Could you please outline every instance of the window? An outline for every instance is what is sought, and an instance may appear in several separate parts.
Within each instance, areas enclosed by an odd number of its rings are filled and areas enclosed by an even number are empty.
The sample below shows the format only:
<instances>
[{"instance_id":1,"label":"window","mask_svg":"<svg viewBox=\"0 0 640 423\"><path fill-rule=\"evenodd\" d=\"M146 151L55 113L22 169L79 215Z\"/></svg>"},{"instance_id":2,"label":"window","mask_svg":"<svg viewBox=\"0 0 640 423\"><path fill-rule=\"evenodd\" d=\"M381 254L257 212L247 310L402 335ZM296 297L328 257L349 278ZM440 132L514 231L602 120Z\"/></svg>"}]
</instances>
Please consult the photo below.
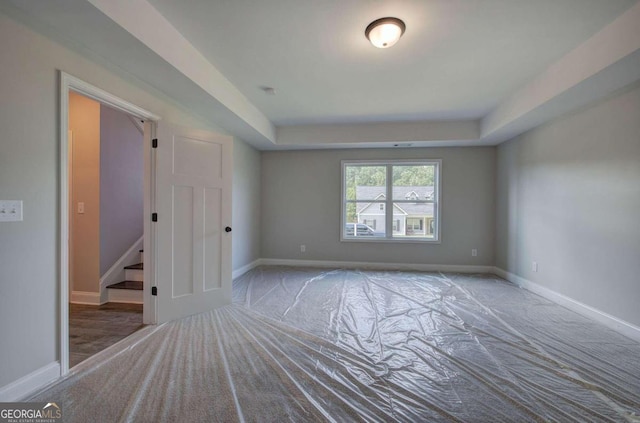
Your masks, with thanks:
<instances>
[{"instance_id":1,"label":"window","mask_svg":"<svg viewBox=\"0 0 640 423\"><path fill-rule=\"evenodd\" d=\"M428 218L427 221L426 226L427 234L429 235L433 235L435 230L435 222L433 218Z\"/></svg>"},{"instance_id":2,"label":"window","mask_svg":"<svg viewBox=\"0 0 640 423\"><path fill-rule=\"evenodd\" d=\"M441 160L350 161L344 160L342 164L342 214L341 241L401 241L438 242L440 238L440 178ZM356 224L365 224L369 229L365 233L359 233L353 229Z\"/></svg>"},{"instance_id":3,"label":"window","mask_svg":"<svg viewBox=\"0 0 640 423\"><path fill-rule=\"evenodd\" d=\"M407 235L422 234L423 234L423 219L421 218L407 218Z\"/></svg>"},{"instance_id":4,"label":"window","mask_svg":"<svg viewBox=\"0 0 640 423\"><path fill-rule=\"evenodd\" d=\"M399 232L400 230L400 220L398 219L394 219L393 222L393 227L392 229L394 233Z\"/></svg>"}]
</instances>

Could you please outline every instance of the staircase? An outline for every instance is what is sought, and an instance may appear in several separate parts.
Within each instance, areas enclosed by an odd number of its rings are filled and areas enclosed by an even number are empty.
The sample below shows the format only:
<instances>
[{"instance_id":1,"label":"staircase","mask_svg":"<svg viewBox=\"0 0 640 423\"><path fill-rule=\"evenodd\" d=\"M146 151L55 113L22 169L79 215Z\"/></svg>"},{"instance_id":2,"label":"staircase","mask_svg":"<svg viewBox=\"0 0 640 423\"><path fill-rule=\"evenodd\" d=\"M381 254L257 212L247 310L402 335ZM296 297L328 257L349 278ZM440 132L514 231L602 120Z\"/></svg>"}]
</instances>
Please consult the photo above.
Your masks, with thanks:
<instances>
[{"instance_id":1,"label":"staircase","mask_svg":"<svg viewBox=\"0 0 640 423\"><path fill-rule=\"evenodd\" d=\"M143 304L143 270L144 266L143 261L143 250L140 250L140 263L124 267L125 273L125 280L115 284L107 286L108 302L131 303Z\"/></svg>"}]
</instances>

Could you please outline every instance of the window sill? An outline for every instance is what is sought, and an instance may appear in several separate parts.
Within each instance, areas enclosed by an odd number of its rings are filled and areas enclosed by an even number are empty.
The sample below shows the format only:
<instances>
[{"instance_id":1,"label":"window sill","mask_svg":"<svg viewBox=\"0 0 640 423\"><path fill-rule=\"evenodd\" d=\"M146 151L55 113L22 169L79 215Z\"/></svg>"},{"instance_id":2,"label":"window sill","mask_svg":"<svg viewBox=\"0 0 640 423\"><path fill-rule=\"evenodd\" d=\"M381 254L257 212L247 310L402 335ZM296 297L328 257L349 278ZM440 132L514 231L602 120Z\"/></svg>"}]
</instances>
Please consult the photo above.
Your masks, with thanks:
<instances>
[{"instance_id":1,"label":"window sill","mask_svg":"<svg viewBox=\"0 0 640 423\"><path fill-rule=\"evenodd\" d=\"M409 239L395 238L391 238L373 237L369 238L365 237L352 237L346 238L342 235L339 242L354 243L389 243L394 244L398 243L415 244L441 244L440 239L419 238Z\"/></svg>"}]
</instances>

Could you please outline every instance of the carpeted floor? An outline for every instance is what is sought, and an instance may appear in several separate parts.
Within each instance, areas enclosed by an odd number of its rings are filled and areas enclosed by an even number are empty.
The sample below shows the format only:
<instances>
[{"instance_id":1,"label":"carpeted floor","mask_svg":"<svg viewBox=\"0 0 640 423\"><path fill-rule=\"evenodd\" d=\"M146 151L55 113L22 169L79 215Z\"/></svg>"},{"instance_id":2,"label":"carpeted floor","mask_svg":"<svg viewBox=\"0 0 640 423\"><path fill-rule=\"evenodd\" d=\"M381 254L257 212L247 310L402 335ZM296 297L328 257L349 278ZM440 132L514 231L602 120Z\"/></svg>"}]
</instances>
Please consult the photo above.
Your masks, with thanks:
<instances>
[{"instance_id":1,"label":"carpeted floor","mask_svg":"<svg viewBox=\"0 0 640 423\"><path fill-rule=\"evenodd\" d=\"M478 275L260 267L235 280L233 305L162 325L146 327L104 352L79 364L69 376L31 399L61 404L65 422L110 421L188 422L231 421L279 422L284 421L453 421L476 422L515 421L637 421L640 414L640 344L542 298L490 275Z\"/></svg>"}]
</instances>

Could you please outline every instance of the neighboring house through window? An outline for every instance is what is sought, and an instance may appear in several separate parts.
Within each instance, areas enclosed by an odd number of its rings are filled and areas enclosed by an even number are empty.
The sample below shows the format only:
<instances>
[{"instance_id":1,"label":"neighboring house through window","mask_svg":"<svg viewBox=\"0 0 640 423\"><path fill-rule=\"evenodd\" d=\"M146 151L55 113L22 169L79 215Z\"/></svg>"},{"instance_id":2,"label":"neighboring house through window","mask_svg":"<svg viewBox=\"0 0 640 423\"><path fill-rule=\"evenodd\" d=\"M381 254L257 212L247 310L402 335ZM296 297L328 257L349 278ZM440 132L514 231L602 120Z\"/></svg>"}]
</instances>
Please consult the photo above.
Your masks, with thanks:
<instances>
[{"instance_id":1,"label":"neighboring house through window","mask_svg":"<svg viewBox=\"0 0 640 423\"><path fill-rule=\"evenodd\" d=\"M439 230L440 160L415 160L407 161L343 161L343 191L341 240L374 241L438 241L440 236ZM347 233L348 226L358 223L364 224L374 230L360 236L352 231Z\"/></svg>"},{"instance_id":2,"label":"neighboring house through window","mask_svg":"<svg viewBox=\"0 0 640 423\"><path fill-rule=\"evenodd\" d=\"M412 217L408 217L410 218L407 218L407 235L415 235L424 234L423 227L423 218Z\"/></svg>"}]
</instances>

